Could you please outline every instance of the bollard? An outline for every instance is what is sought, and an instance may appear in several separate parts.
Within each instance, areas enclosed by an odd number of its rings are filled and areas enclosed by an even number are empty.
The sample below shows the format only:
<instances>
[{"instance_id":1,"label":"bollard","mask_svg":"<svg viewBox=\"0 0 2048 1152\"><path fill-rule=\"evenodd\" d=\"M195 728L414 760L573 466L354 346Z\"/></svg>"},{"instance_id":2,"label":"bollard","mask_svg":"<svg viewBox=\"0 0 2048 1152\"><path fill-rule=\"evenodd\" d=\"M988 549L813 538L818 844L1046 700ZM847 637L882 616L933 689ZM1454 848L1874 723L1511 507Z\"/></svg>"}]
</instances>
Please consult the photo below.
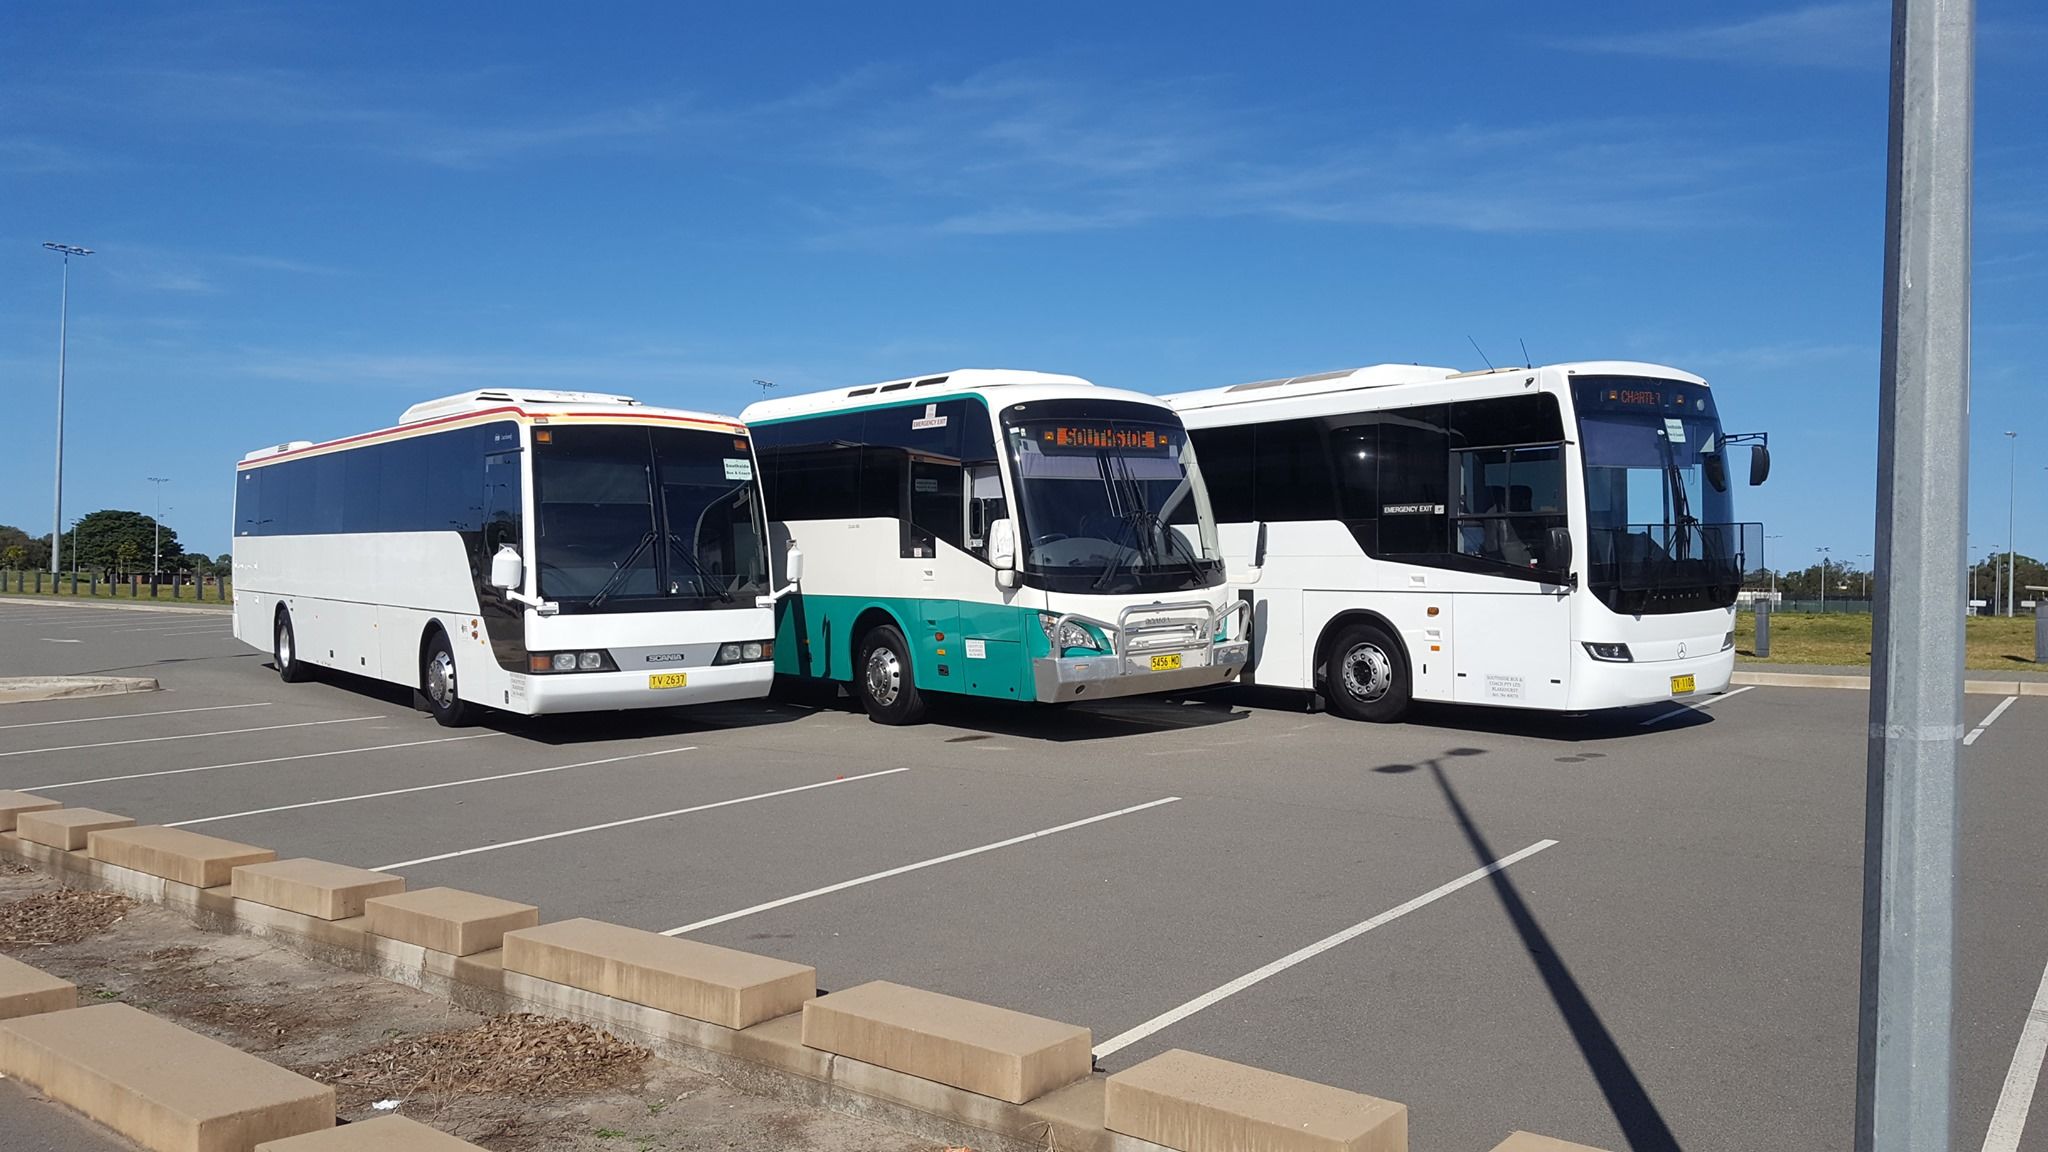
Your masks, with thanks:
<instances>
[{"instance_id":1,"label":"bollard","mask_svg":"<svg viewBox=\"0 0 2048 1152\"><path fill-rule=\"evenodd\" d=\"M75 597L78 593L78 575L75 569L70 573L69 588L69 594Z\"/></svg>"},{"instance_id":2,"label":"bollard","mask_svg":"<svg viewBox=\"0 0 2048 1152\"><path fill-rule=\"evenodd\" d=\"M150 594L150 598L154 599L158 597L158 593L160 584L160 578L157 574L153 573L149 585L151 590Z\"/></svg>"},{"instance_id":3,"label":"bollard","mask_svg":"<svg viewBox=\"0 0 2048 1152\"><path fill-rule=\"evenodd\" d=\"M38 569L35 576L34 587L35 593L39 594L43 591L42 584L42 571Z\"/></svg>"},{"instance_id":4,"label":"bollard","mask_svg":"<svg viewBox=\"0 0 2048 1152\"><path fill-rule=\"evenodd\" d=\"M2048 665L2048 616L2043 615L2048 612L2048 596L2037 595L2035 613L2035 640L2034 663Z\"/></svg>"},{"instance_id":5,"label":"bollard","mask_svg":"<svg viewBox=\"0 0 2048 1152\"><path fill-rule=\"evenodd\" d=\"M1754 656L1758 659L1768 659L1770 655L1770 628L1771 602L1760 598L1754 603L1755 615L1755 625Z\"/></svg>"}]
</instances>

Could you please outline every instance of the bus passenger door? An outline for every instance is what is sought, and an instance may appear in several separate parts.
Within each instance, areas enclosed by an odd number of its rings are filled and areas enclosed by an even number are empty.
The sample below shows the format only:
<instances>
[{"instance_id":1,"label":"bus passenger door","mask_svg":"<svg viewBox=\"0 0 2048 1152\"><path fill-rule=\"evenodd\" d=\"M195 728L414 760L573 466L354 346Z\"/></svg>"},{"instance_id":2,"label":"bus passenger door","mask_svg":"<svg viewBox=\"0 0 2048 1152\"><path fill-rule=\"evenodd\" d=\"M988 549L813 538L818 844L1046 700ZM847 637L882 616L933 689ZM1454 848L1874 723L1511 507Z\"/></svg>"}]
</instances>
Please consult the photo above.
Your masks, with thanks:
<instances>
[{"instance_id":1,"label":"bus passenger door","mask_svg":"<svg viewBox=\"0 0 2048 1152\"><path fill-rule=\"evenodd\" d=\"M521 474L522 454L517 451L491 453L484 457L481 527L475 559L480 616L500 666L524 670L524 610L489 583L491 560L501 546L510 546L526 557L523 528L523 486ZM530 574L533 566L528 556L525 567Z\"/></svg>"}]
</instances>

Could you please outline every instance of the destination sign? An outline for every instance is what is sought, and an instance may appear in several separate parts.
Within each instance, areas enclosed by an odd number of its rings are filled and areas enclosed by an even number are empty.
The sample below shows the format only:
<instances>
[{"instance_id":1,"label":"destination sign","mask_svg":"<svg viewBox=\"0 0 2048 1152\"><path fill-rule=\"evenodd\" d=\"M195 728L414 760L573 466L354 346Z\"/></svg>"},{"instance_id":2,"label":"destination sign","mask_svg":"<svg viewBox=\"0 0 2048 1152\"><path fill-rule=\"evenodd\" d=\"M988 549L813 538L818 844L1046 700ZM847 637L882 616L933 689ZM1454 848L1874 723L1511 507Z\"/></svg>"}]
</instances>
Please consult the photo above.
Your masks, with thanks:
<instances>
[{"instance_id":1,"label":"destination sign","mask_svg":"<svg viewBox=\"0 0 2048 1152\"><path fill-rule=\"evenodd\" d=\"M1175 442L1170 430L1153 427L1061 424L1038 426L1038 437L1042 450L1054 452L1069 451L1128 451L1164 453L1172 449Z\"/></svg>"}]
</instances>

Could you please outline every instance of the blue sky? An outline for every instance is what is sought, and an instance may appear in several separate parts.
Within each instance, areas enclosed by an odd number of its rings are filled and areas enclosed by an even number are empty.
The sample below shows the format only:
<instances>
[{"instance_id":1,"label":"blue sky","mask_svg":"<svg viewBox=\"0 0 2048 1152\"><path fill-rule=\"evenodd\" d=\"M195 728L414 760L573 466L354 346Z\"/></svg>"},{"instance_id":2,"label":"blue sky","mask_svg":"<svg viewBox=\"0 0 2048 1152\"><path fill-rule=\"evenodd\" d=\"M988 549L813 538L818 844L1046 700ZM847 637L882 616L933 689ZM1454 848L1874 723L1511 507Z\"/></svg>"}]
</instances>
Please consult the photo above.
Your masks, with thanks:
<instances>
[{"instance_id":1,"label":"blue sky","mask_svg":"<svg viewBox=\"0 0 2048 1152\"><path fill-rule=\"evenodd\" d=\"M227 549L232 461L252 446L384 427L412 401L484 385L620 390L659 403L735 412L770 378L784 393L961 366L1034 367L1157 392L1394 360L1478 367L1469 337L1496 360L1625 357L1674 363L1712 379L1730 430L1770 430L1777 472L1740 510L1768 524L1774 566L1803 566L1822 544L1854 563L1872 539L1889 4L1469 3L1426 5L964 4L90 6L13 2L0 39L0 385L8 399L8 451L0 454L0 522L48 531L58 268L45 239L98 249L73 269L67 516L110 505L150 509L149 475L168 476L166 518L192 547ZM2048 351L2048 85L2039 78L2048 14L2024 0L1980 2L1971 539L1975 556L2005 543L2008 428L2018 430L2020 550L2048 554L2048 423L2034 369Z\"/></svg>"}]
</instances>

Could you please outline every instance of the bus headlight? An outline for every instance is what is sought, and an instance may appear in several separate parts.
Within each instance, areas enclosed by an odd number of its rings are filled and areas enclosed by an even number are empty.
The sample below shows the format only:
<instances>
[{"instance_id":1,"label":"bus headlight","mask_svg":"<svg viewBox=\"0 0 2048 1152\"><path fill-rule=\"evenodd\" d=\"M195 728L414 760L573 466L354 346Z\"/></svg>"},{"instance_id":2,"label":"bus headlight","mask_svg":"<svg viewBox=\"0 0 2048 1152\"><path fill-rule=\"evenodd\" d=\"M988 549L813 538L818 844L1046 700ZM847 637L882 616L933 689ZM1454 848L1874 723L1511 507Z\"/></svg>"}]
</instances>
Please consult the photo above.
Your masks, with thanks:
<instances>
[{"instance_id":1,"label":"bus headlight","mask_svg":"<svg viewBox=\"0 0 2048 1152\"><path fill-rule=\"evenodd\" d=\"M528 668L529 673L546 673L551 674L618 670L608 653L602 650L529 653Z\"/></svg>"},{"instance_id":2,"label":"bus headlight","mask_svg":"<svg viewBox=\"0 0 2048 1152\"><path fill-rule=\"evenodd\" d=\"M1071 648L1104 651L1101 643L1089 629L1070 620L1061 625L1058 614L1040 612L1039 623L1055 656Z\"/></svg>"},{"instance_id":3,"label":"bus headlight","mask_svg":"<svg viewBox=\"0 0 2048 1152\"><path fill-rule=\"evenodd\" d=\"M1732 630L1725 635L1721 650L1725 651L1734 647L1735 639L1735 634Z\"/></svg>"},{"instance_id":4,"label":"bus headlight","mask_svg":"<svg viewBox=\"0 0 2048 1152\"><path fill-rule=\"evenodd\" d=\"M1627 645L1623 643L1604 643L1586 642L1582 645L1593 659L1604 662L1632 662L1632 655Z\"/></svg>"},{"instance_id":5,"label":"bus headlight","mask_svg":"<svg viewBox=\"0 0 2048 1152\"><path fill-rule=\"evenodd\" d=\"M746 662L758 662L773 659L773 640L767 641L739 642L726 643L721 645L713 661L714 666Z\"/></svg>"}]
</instances>

